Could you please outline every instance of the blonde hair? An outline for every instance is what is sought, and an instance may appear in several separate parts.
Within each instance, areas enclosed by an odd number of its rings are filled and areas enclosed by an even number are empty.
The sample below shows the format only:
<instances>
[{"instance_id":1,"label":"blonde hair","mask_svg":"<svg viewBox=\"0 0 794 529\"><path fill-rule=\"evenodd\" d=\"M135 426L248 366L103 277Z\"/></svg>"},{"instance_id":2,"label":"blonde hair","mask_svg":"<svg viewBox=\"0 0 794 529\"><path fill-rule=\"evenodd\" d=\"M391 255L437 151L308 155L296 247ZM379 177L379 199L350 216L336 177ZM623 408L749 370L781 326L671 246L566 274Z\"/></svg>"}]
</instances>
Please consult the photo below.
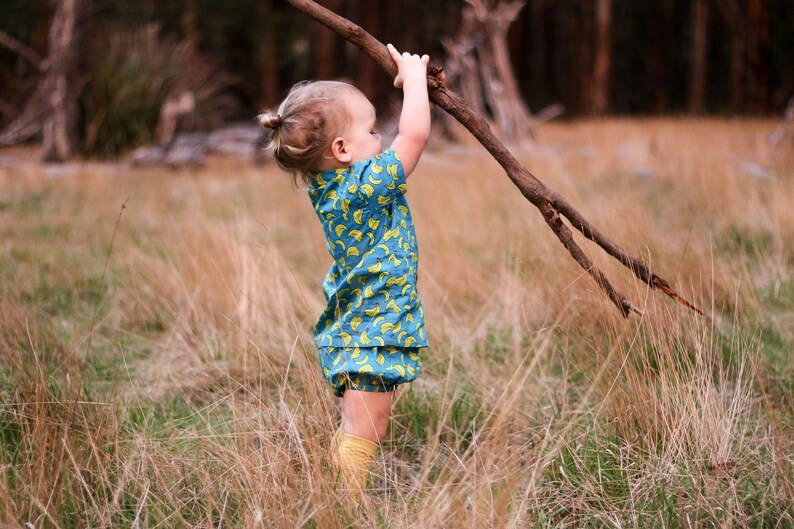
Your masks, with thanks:
<instances>
[{"instance_id":1,"label":"blonde hair","mask_svg":"<svg viewBox=\"0 0 794 529\"><path fill-rule=\"evenodd\" d=\"M348 104L351 95L359 95L365 97L358 89L347 83L336 81L307 81L295 84L275 113L265 112L258 116L261 126L274 130L269 144L278 165L283 169L301 177L308 184L311 179L311 173L316 171L320 162L328 151L333 140L340 135L349 122L350 117Z\"/></svg>"}]
</instances>

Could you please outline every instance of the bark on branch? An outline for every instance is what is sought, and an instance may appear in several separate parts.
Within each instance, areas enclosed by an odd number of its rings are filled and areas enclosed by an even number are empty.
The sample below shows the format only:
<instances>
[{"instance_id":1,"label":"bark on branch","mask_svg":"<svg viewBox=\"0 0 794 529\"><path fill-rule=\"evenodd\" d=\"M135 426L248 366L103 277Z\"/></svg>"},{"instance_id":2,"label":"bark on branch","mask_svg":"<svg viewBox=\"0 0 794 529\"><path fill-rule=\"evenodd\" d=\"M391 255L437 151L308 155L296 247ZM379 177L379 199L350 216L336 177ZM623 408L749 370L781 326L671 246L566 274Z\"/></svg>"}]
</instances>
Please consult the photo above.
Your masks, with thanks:
<instances>
[{"instance_id":1,"label":"bark on branch","mask_svg":"<svg viewBox=\"0 0 794 529\"><path fill-rule=\"evenodd\" d=\"M589 222L558 193L545 185L522 166L496 137L485 120L472 111L465 101L459 95L445 87L439 75L441 70L430 68L428 75L429 98L468 129L503 168L525 198L538 208L546 222L573 258L597 283L625 318L633 312L641 314L640 310L615 289L575 241L572 233L562 218L567 219L571 225L632 271L634 275L652 289L658 289L680 303L700 314L701 310L682 297L662 278L656 274L639 258L627 252ZM327 27L360 48L376 61L391 76L396 75L396 67L385 46L360 27L310 0L287 0L291 5Z\"/></svg>"}]
</instances>

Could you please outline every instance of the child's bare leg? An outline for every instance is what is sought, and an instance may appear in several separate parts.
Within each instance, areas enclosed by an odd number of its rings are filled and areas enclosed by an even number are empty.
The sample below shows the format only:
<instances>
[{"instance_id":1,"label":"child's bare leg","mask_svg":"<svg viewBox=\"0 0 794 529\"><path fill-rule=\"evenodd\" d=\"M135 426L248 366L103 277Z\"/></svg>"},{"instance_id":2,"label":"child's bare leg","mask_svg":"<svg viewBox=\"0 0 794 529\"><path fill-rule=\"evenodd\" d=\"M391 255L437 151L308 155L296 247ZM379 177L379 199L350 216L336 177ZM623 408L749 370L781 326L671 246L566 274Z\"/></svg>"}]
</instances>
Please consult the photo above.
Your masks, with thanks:
<instances>
[{"instance_id":1,"label":"child's bare leg","mask_svg":"<svg viewBox=\"0 0 794 529\"><path fill-rule=\"evenodd\" d=\"M353 492L356 497L364 490L372 459L381 441L384 437L390 420L393 392L377 392L346 390L342 399L342 425L334 440L336 463L343 481Z\"/></svg>"},{"instance_id":2,"label":"child's bare leg","mask_svg":"<svg viewBox=\"0 0 794 529\"><path fill-rule=\"evenodd\" d=\"M344 433L365 439L376 444L380 444L385 435L391 415L393 392L379 392L347 390L342 398L342 429Z\"/></svg>"}]
</instances>

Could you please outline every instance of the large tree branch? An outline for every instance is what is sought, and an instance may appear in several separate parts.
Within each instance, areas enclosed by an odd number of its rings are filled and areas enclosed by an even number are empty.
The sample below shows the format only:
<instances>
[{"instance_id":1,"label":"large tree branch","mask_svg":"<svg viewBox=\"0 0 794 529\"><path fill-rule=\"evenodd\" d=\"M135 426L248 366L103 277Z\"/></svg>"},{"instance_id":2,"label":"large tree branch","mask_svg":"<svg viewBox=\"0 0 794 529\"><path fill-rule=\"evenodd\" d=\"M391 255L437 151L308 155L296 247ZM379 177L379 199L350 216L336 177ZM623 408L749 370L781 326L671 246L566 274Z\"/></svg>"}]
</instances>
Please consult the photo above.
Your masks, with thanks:
<instances>
[{"instance_id":1,"label":"large tree branch","mask_svg":"<svg viewBox=\"0 0 794 529\"><path fill-rule=\"evenodd\" d=\"M473 112L464 100L457 94L444 86L439 70L430 68L428 78L430 99L468 129L504 169L511 180L528 200L539 209L546 222L575 260L596 282L626 318L632 311L640 313L639 309L618 292L578 245L562 217L568 219L572 226L628 268L650 288L660 290L680 303L701 314L699 309L687 301L671 288L668 282L656 274L639 258L631 255L591 224L557 192L549 188L524 168L496 137L485 120ZM385 46L360 27L341 17L310 0L287 0L290 4L362 49L393 77L396 73L396 67Z\"/></svg>"}]
</instances>

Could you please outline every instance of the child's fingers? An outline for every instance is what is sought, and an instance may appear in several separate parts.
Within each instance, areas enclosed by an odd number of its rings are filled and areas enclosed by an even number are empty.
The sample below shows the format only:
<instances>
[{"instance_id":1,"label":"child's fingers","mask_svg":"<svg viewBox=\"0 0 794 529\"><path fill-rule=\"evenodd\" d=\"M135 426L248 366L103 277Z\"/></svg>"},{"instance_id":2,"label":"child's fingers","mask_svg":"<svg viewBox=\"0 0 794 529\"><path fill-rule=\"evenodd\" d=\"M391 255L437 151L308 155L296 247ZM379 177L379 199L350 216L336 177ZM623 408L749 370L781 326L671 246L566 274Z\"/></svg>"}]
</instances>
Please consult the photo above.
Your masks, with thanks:
<instances>
[{"instance_id":1,"label":"child's fingers","mask_svg":"<svg viewBox=\"0 0 794 529\"><path fill-rule=\"evenodd\" d=\"M413 54L409 52L403 52L401 53L390 43L386 45L389 52L394 60L399 64L400 60L418 59L425 64L429 64L429 55L426 54L421 56L418 54Z\"/></svg>"},{"instance_id":2,"label":"child's fingers","mask_svg":"<svg viewBox=\"0 0 794 529\"><path fill-rule=\"evenodd\" d=\"M426 54L421 56L417 54L413 54L409 52L400 53L391 43L386 45L388 51L398 68L398 72L394 80L394 86L397 88L401 88L403 83L406 68L411 69L420 64L426 69L429 63L429 56Z\"/></svg>"},{"instance_id":3,"label":"child's fingers","mask_svg":"<svg viewBox=\"0 0 794 529\"><path fill-rule=\"evenodd\" d=\"M388 45L387 43L387 49L394 60L399 63L400 58L401 60L401 56L400 54L393 45L389 43Z\"/></svg>"},{"instance_id":4,"label":"child's fingers","mask_svg":"<svg viewBox=\"0 0 794 529\"><path fill-rule=\"evenodd\" d=\"M402 63L398 62L398 65L405 64L414 64L418 63L426 67L428 66L430 58L427 54L421 56L417 54L412 54L408 52L404 52L401 57Z\"/></svg>"}]
</instances>

